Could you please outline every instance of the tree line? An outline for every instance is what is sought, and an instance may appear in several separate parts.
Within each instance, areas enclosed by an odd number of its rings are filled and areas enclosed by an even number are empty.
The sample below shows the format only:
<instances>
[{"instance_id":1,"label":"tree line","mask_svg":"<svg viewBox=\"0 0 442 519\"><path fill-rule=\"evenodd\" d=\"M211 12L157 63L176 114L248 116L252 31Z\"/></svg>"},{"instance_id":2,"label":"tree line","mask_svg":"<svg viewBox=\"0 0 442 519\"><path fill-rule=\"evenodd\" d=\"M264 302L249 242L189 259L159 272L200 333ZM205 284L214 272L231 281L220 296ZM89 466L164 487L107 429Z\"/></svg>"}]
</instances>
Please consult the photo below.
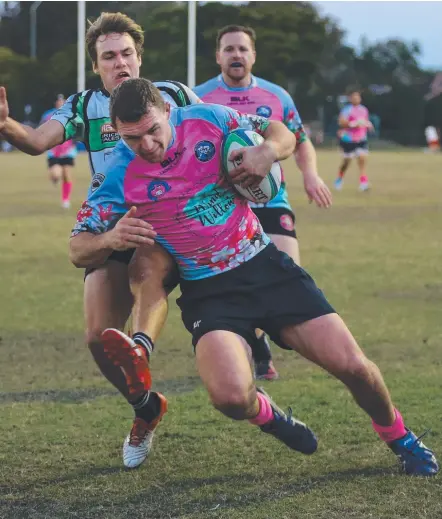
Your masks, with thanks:
<instances>
[{"instance_id":1,"label":"tree line","mask_svg":"<svg viewBox=\"0 0 442 519\"><path fill-rule=\"evenodd\" d=\"M440 127L442 118L442 95L425 101L425 96L434 77L434 71L423 70L419 65L420 48L417 42L390 40L373 43L363 40L358 50L344 43L345 32L336 21L318 11L314 4L307 2L258 2L236 4L215 2L199 3L197 15L197 84L219 73L214 57L216 32L220 27L233 23L252 26L257 33L255 74L285 87L294 98L305 121L321 121L331 135L339 108L339 97L344 94L347 86L357 84L363 89L364 104L381 119L381 136L405 145L417 145L423 143L423 129L429 124ZM31 118L37 122L41 113L53 104L54 96L61 92L67 95L76 92L77 56L77 2L42 2L37 11L37 59L30 59L30 2L20 2L20 8L0 19L0 84L7 86L11 110L16 118L23 120L25 104L33 107ZM135 19L145 29L145 50L141 72L143 76L153 80L170 79L187 82L187 4L183 2L86 2L87 17L94 20L101 11L122 11ZM101 85L87 61L87 88L96 88Z\"/></svg>"}]
</instances>

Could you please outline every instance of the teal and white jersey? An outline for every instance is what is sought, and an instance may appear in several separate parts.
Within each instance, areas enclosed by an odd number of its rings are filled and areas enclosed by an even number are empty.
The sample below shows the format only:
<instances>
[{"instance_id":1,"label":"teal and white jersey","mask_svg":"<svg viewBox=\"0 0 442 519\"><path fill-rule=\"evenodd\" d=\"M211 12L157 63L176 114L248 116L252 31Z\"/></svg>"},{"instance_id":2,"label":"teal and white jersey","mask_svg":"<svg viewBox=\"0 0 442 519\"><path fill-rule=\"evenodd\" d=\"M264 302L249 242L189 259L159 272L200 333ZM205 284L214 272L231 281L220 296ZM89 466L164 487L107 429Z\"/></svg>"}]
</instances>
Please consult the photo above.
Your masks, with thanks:
<instances>
[{"instance_id":1,"label":"teal and white jersey","mask_svg":"<svg viewBox=\"0 0 442 519\"><path fill-rule=\"evenodd\" d=\"M94 184L100 185L104 178L104 173L107 159L120 138L119 134L112 128L110 117L110 94L104 89L97 90L87 90L76 94L69 97L64 105L52 115L51 120L59 121L64 127L65 131L64 140L75 139L84 143L89 156L90 169L93 180L90 188L94 189ZM201 102L194 92L183 84L173 81L159 81L154 83L160 91L165 101L173 107L182 107Z\"/></svg>"}]
</instances>

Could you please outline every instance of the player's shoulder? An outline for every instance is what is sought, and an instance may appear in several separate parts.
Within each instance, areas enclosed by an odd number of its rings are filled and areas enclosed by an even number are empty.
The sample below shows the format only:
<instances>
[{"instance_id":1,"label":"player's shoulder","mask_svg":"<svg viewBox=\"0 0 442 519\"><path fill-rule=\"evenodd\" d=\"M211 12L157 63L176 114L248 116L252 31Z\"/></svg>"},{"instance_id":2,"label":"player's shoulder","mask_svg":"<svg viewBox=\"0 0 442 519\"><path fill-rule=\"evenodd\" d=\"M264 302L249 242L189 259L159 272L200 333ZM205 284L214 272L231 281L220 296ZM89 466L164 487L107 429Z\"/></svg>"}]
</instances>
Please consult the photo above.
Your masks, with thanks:
<instances>
[{"instance_id":1,"label":"player's shoulder","mask_svg":"<svg viewBox=\"0 0 442 519\"><path fill-rule=\"evenodd\" d=\"M165 101L169 103L173 107L182 107L191 105L200 102L200 101L191 89L183 83L171 80L164 80L160 81L155 81L154 84L160 91Z\"/></svg>"},{"instance_id":2,"label":"player's shoulder","mask_svg":"<svg viewBox=\"0 0 442 519\"><path fill-rule=\"evenodd\" d=\"M289 101L293 102L291 95L281 86L269 81L259 77L253 76L254 85L257 87L267 91L276 95L281 99L285 101L289 100Z\"/></svg>"},{"instance_id":3,"label":"player's shoulder","mask_svg":"<svg viewBox=\"0 0 442 519\"><path fill-rule=\"evenodd\" d=\"M170 117L176 116L176 121L180 121L188 119L203 119L210 120L225 116L226 114L235 113L237 112L233 109L222 105L209 103L201 103L175 109Z\"/></svg>"},{"instance_id":4,"label":"player's shoulder","mask_svg":"<svg viewBox=\"0 0 442 519\"><path fill-rule=\"evenodd\" d=\"M219 76L216 76L199 85L195 86L193 90L199 97L203 97L203 96L219 87L221 83L220 80Z\"/></svg>"},{"instance_id":5,"label":"player's shoulder","mask_svg":"<svg viewBox=\"0 0 442 519\"><path fill-rule=\"evenodd\" d=\"M42 114L41 119L41 120L45 120L50 118L56 111L56 109L54 108L47 110Z\"/></svg>"}]
</instances>

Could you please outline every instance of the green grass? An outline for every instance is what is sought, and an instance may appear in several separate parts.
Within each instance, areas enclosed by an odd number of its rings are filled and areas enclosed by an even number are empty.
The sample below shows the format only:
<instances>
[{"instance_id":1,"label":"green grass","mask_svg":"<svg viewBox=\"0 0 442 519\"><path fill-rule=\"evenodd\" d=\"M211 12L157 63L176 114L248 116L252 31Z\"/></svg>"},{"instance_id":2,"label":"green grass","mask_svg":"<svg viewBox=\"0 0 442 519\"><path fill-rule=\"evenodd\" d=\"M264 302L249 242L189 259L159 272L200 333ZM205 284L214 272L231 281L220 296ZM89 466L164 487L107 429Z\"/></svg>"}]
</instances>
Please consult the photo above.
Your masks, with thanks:
<instances>
[{"instance_id":1,"label":"green grass","mask_svg":"<svg viewBox=\"0 0 442 519\"><path fill-rule=\"evenodd\" d=\"M212 409L196 373L189 334L184 330L173 300L167 325L157 346L152 368L156 387L168 395L170 409L159 428L155 448L148 463L136 472L123 471L120 446L131 425L132 411L98 372L83 341L82 272L69 265L66 246L76 211L64 212L59 206L58 190L46 181L45 160L16 154L0 154L2 185L0 196L0 274L2 293L0 315L0 518L123 518L342 519L442 518L442 492L440 476L428 481L401 475L395 458L373 433L369 421L338 382L294 354L274 348L275 362L282 380L265 385L281 406L293 405L296 415L308 422L318 433L321 447L311 458L298 455L246 423L232 422ZM442 157L413 152L380 152L370 155L370 178L374 190L364 194L357 192L357 176L353 165L342 192L334 194L334 206L325 212L307 204L300 179L290 162L286 171L297 218L302 262L350 327L370 358L380 365L397 405L416 434L431 426L432 430L425 442L442 456L441 398L442 390L441 329ZM331 186L340 159L334 151L319 152L320 172ZM88 169L85 157L80 158L76 174L74 208L79 206L88 186Z\"/></svg>"}]
</instances>

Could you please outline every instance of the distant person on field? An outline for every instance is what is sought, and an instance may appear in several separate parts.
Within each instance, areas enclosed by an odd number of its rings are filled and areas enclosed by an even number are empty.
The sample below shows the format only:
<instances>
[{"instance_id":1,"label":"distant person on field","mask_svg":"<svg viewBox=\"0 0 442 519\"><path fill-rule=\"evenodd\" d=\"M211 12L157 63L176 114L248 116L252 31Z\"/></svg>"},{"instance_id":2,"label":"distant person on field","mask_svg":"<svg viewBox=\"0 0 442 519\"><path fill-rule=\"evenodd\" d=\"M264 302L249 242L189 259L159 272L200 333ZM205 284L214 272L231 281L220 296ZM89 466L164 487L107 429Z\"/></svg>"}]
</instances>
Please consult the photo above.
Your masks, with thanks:
<instances>
[{"instance_id":1,"label":"distant person on field","mask_svg":"<svg viewBox=\"0 0 442 519\"><path fill-rule=\"evenodd\" d=\"M440 144L439 135L437 129L433 126L427 126L425 129L425 135L428 148L429 151L434 152L439 151L440 149Z\"/></svg>"},{"instance_id":2,"label":"distant person on field","mask_svg":"<svg viewBox=\"0 0 442 519\"><path fill-rule=\"evenodd\" d=\"M369 112L367 108L361 104L361 92L356 88L350 88L347 93L349 103L340 112L338 121L340 129L338 133L339 141L339 145L343 153L343 161L340 167L338 177L335 181L334 186L337 190L342 189L344 175L350 165L352 158L356 157L358 164L360 177L359 190L366 191L370 188L366 171L366 162L368 151L367 133L375 130L369 119Z\"/></svg>"},{"instance_id":3,"label":"distant person on field","mask_svg":"<svg viewBox=\"0 0 442 519\"><path fill-rule=\"evenodd\" d=\"M61 192L61 206L66 209L70 208L70 200L72 189L72 170L74 166L77 153L76 145L73 140L68 140L49 150L47 154L49 174L50 179L55 186L62 179ZM45 112L41 119L40 124L50 120L54 113L64 105L65 101L63 94L59 94L56 98L55 103L55 107Z\"/></svg>"}]
</instances>

